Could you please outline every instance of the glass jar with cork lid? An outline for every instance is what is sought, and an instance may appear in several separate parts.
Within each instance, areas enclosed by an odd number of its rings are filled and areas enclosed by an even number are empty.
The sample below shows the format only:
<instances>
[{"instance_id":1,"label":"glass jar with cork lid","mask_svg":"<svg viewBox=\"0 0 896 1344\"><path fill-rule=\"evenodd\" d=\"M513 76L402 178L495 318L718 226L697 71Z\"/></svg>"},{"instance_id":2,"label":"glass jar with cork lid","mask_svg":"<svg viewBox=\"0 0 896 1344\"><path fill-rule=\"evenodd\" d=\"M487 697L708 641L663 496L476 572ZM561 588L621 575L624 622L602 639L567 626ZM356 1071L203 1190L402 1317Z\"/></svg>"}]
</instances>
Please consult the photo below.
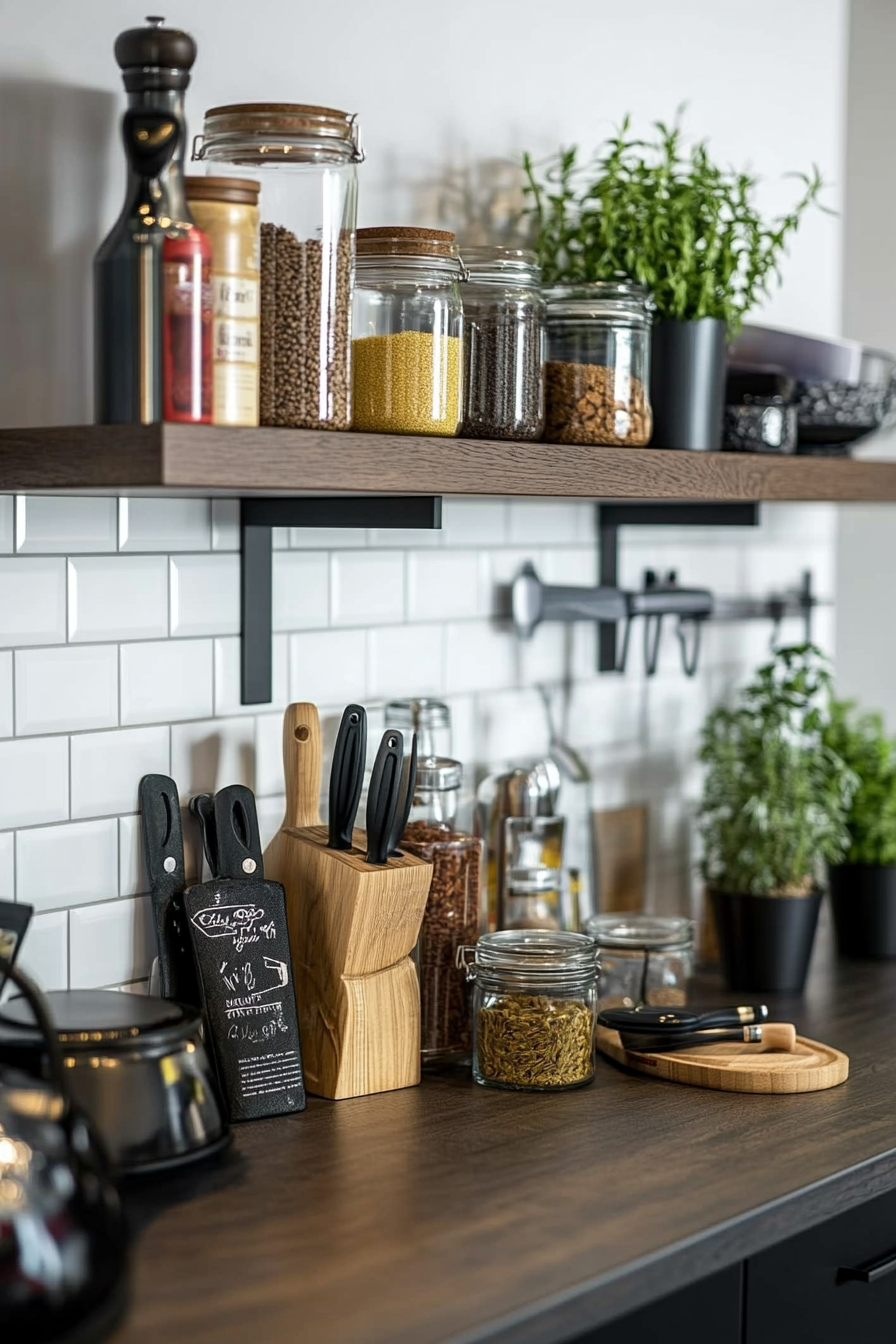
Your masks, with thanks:
<instances>
[{"instance_id":1,"label":"glass jar with cork lid","mask_svg":"<svg viewBox=\"0 0 896 1344\"><path fill-rule=\"evenodd\" d=\"M247 103L217 107L206 111L203 132L194 142L193 159L212 165L211 172L261 181L261 303L260 423L264 425L333 429L348 429L351 417L350 335L357 196L357 165L363 161L355 115L334 109L300 104Z\"/></svg>"},{"instance_id":2,"label":"glass jar with cork lid","mask_svg":"<svg viewBox=\"0 0 896 1344\"><path fill-rule=\"evenodd\" d=\"M463 412L463 306L459 284L466 275L452 233L440 230L390 226L357 231L357 276L353 314L353 428L365 431L456 436Z\"/></svg>"}]
</instances>

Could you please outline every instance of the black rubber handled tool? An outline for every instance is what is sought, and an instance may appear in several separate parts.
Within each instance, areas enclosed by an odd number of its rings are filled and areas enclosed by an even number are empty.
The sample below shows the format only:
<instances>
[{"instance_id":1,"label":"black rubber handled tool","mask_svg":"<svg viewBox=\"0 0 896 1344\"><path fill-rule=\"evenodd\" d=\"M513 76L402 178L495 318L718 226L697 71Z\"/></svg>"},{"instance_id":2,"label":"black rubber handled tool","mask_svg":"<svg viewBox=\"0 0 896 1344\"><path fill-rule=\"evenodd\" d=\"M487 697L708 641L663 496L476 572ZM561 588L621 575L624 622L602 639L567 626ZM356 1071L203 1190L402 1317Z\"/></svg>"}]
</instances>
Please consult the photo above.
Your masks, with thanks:
<instances>
[{"instance_id":1,"label":"black rubber handled tool","mask_svg":"<svg viewBox=\"0 0 896 1344\"><path fill-rule=\"evenodd\" d=\"M217 851L217 876L223 879L245 880L263 882L263 856L254 794L247 786L233 785L218 791L214 801L215 828Z\"/></svg>"},{"instance_id":2,"label":"black rubber handled tool","mask_svg":"<svg viewBox=\"0 0 896 1344\"><path fill-rule=\"evenodd\" d=\"M407 826L414 799L417 771L417 736L415 732L412 739L411 754L404 760L402 770L401 792L388 851L390 856L397 856L400 852L398 847Z\"/></svg>"},{"instance_id":3,"label":"black rubber handled tool","mask_svg":"<svg viewBox=\"0 0 896 1344\"><path fill-rule=\"evenodd\" d=\"M737 1027L678 1033L663 1031L655 1034L623 1031L619 1033L621 1042L625 1049L633 1052L665 1053L701 1046L711 1046L732 1041L763 1045L768 1050L794 1050L796 1031L792 1024L765 1023Z\"/></svg>"},{"instance_id":4,"label":"black rubber handled tool","mask_svg":"<svg viewBox=\"0 0 896 1344\"><path fill-rule=\"evenodd\" d=\"M169 776L147 775L141 781L139 789L146 866L150 882L151 900L158 947L160 985L162 997L195 1006L199 1003L199 993L192 951L182 905L183 892L186 884L180 802L176 784Z\"/></svg>"},{"instance_id":5,"label":"black rubber handled tool","mask_svg":"<svg viewBox=\"0 0 896 1344\"><path fill-rule=\"evenodd\" d=\"M362 791L367 747L367 718L365 708L351 703L344 711L335 745L330 777L329 794L329 829L328 848L346 851L352 847L352 834Z\"/></svg>"},{"instance_id":6,"label":"black rubber handled tool","mask_svg":"<svg viewBox=\"0 0 896 1344\"><path fill-rule=\"evenodd\" d=\"M214 795L202 794L192 797L189 807L191 813L199 823L204 853L211 877L216 877L219 871L215 819L215 804Z\"/></svg>"},{"instance_id":7,"label":"black rubber handled tool","mask_svg":"<svg viewBox=\"0 0 896 1344\"><path fill-rule=\"evenodd\" d=\"M381 865L387 862L402 787L403 736L398 730L386 730L381 741L374 764L369 785L366 815L367 841L367 863Z\"/></svg>"},{"instance_id":8,"label":"black rubber handled tool","mask_svg":"<svg viewBox=\"0 0 896 1344\"><path fill-rule=\"evenodd\" d=\"M710 1029L733 1028L766 1021L769 1015L767 1005L749 1005L725 1007L700 1011L657 1005L646 1005L638 1008L609 1008L599 1012L598 1025L628 1033L658 1034L667 1032L671 1035Z\"/></svg>"}]
</instances>

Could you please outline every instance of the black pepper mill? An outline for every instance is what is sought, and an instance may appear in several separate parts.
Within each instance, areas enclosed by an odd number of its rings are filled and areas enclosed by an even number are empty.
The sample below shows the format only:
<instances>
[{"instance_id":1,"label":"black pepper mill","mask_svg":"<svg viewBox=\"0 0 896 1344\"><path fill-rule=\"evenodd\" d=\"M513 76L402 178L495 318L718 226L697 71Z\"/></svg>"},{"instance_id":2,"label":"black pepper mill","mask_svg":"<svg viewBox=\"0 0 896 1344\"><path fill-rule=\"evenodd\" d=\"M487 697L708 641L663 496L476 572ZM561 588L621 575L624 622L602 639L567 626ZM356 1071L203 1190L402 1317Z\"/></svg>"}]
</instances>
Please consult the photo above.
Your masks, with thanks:
<instances>
[{"instance_id":1,"label":"black pepper mill","mask_svg":"<svg viewBox=\"0 0 896 1344\"><path fill-rule=\"evenodd\" d=\"M163 419L163 251L166 241L198 237L186 202L183 173L186 127L182 100L196 55L196 44L188 33L163 27L163 18L151 16L146 27L124 31L117 38L114 50L128 95L128 107L121 124L129 170L125 201L120 217L94 257L95 322L95 416L97 423L150 423Z\"/></svg>"}]
</instances>

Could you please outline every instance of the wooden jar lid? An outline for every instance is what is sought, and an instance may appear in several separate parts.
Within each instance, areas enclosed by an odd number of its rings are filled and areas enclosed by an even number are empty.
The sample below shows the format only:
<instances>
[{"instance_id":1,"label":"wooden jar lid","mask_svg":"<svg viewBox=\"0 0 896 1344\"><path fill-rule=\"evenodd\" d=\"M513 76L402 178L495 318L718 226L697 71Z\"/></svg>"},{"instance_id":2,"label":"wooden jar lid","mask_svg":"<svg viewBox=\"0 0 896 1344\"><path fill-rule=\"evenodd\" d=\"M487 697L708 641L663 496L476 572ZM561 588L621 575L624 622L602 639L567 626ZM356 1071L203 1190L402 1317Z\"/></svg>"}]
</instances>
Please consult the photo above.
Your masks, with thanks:
<instances>
[{"instance_id":1,"label":"wooden jar lid","mask_svg":"<svg viewBox=\"0 0 896 1344\"><path fill-rule=\"evenodd\" d=\"M397 226L381 226L357 230L356 236L357 256L426 256L456 258L455 234L449 231L417 227Z\"/></svg>"},{"instance_id":2,"label":"wooden jar lid","mask_svg":"<svg viewBox=\"0 0 896 1344\"><path fill-rule=\"evenodd\" d=\"M185 187L188 200L207 201L217 201L227 203L257 205L261 184L249 179L222 177L186 176Z\"/></svg>"}]
</instances>

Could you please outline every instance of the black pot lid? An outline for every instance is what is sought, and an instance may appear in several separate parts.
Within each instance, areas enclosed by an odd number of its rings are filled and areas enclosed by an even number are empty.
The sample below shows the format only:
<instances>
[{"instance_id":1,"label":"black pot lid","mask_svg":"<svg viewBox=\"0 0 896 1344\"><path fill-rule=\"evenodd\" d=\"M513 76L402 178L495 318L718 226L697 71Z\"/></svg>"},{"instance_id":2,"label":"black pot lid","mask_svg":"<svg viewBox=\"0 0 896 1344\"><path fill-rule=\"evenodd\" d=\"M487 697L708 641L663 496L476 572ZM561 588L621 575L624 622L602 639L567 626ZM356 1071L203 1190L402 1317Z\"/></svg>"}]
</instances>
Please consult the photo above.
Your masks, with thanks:
<instances>
[{"instance_id":1,"label":"black pot lid","mask_svg":"<svg viewBox=\"0 0 896 1344\"><path fill-rule=\"evenodd\" d=\"M49 991L46 995L51 1017L58 1030L60 1042L71 1048L135 1043L148 1044L171 1036L182 1037L196 1029L200 1014L174 1002L153 997L110 990ZM17 995L0 1008L0 1024L30 1033L37 1031L29 1005L23 997Z\"/></svg>"}]
</instances>

